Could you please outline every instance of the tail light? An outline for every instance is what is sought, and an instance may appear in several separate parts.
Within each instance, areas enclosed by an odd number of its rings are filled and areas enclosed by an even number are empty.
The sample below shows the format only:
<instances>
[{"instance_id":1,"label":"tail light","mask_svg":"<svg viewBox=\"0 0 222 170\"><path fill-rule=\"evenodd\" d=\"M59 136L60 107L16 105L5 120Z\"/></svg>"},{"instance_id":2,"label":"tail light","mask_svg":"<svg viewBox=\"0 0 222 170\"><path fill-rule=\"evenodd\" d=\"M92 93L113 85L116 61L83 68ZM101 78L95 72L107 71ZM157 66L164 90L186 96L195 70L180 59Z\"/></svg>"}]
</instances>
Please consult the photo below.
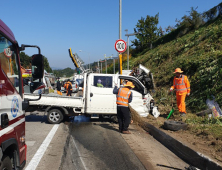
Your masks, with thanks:
<instances>
[{"instance_id":1,"label":"tail light","mask_svg":"<svg viewBox=\"0 0 222 170\"><path fill-rule=\"evenodd\" d=\"M77 89L77 85L76 83L76 87Z\"/></svg>"},{"instance_id":2,"label":"tail light","mask_svg":"<svg viewBox=\"0 0 222 170\"><path fill-rule=\"evenodd\" d=\"M23 137L20 137L20 142L23 143L25 142L25 136L21 136Z\"/></svg>"}]
</instances>

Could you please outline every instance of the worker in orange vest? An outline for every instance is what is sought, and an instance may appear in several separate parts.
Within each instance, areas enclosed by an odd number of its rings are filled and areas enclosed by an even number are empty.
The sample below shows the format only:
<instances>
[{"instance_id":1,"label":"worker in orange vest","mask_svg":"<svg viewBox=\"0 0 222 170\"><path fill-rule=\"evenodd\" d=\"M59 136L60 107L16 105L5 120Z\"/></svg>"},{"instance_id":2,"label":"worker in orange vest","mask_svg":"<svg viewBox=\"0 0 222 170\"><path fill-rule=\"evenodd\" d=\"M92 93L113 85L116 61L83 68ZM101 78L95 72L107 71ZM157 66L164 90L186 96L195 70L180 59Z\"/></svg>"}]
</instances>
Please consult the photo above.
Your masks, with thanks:
<instances>
[{"instance_id":1,"label":"worker in orange vest","mask_svg":"<svg viewBox=\"0 0 222 170\"><path fill-rule=\"evenodd\" d=\"M119 126L119 132L121 132L125 134L130 134L129 130L128 129L131 119L129 107L129 103L132 101L133 95L131 91L130 90L135 87L132 82L129 82L128 80L128 82L118 89L116 85L115 84L115 88L113 90L113 94L117 94L116 105L117 103L117 115Z\"/></svg>"},{"instance_id":2,"label":"worker in orange vest","mask_svg":"<svg viewBox=\"0 0 222 170\"><path fill-rule=\"evenodd\" d=\"M176 94L177 104L179 111L182 117L186 115L186 111L185 98L190 95L190 84L188 80L187 76L186 76L182 74L183 72L180 68L176 68L174 73L176 74L173 81L173 86L171 86L170 91L176 90Z\"/></svg>"},{"instance_id":3,"label":"worker in orange vest","mask_svg":"<svg viewBox=\"0 0 222 170\"><path fill-rule=\"evenodd\" d=\"M64 83L64 87L66 90L67 96L71 96L72 90L72 82L71 84L70 80L69 78L65 84Z\"/></svg>"}]
</instances>

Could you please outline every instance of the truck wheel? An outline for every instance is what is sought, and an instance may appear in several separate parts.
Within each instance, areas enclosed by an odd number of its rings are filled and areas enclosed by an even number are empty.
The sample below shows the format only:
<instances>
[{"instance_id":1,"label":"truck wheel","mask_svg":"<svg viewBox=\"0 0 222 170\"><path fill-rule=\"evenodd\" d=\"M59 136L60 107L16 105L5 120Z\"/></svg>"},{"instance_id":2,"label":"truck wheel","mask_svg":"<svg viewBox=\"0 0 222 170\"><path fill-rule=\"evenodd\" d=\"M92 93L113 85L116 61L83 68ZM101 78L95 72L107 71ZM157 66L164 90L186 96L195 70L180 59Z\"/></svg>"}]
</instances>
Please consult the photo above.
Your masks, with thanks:
<instances>
[{"instance_id":1,"label":"truck wheel","mask_svg":"<svg viewBox=\"0 0 222 170\"><path fill-rule=\"evenodd\" d=\"M9 156L4 156L1 163L0 170L12 170L12 164L10 159Z\"/></svg>"},{"instance_id":2,"label":"truck wheel","mask_svg":"<svg viewBox=\"0 0 222 170\"><path fill-rule=\"evenodd\" d=\"M59 124L63 119L63 115L60 110L56 109L53 109L49 111L47 115L47 119L49 123L54 124Z\"/></svg>"},{"instance_id":3,"label":"truck wheel","mask_svg":"<svg viewBox=\"0 0 222 170\"><path fill-rule=\"evenodd\" d=\"M165 121L164 124L164 128L167 130L177 131L183 129L181 130L186 130L188 125L186 123L178 121Z\"/></svg>"},{"instance_id":4,"label":"truck wheel","mask_svg":"<svg viewBox=\"0 0 222 170\"><path fill-rule=\"evenodd\" d=\"M117 116L111 116L111 120L115 123L118 123L118 119Z\"/></svg>"}]
</instances>

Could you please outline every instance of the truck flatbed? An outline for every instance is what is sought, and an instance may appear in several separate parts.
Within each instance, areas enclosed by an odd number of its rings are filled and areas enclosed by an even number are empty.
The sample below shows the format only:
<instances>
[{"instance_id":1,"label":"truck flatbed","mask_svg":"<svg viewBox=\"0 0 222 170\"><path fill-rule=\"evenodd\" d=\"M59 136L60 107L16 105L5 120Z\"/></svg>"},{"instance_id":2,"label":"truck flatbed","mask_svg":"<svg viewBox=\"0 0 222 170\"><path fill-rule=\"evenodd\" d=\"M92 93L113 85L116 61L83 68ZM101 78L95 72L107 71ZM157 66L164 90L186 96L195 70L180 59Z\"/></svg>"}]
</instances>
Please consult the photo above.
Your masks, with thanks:
<instances>
[{"instance_id":1,"label":"truck flatbed","mask_svg":"<svg viewBox=\"0 0 222 170\"><path fill-rule=\"evenodd\" d=\"M58 106L72 108L82 108L83 106L82 107L83 101L82 103L83 98L82 97L64 96L59 95L52 93L48 93L50 94L42 94L41 99L37 101L30 101L29 104L31 105L48 106ZM25 94L25 98L30 99L37 99L39 95L37 94Z\"/></svg>"}]
</instances>

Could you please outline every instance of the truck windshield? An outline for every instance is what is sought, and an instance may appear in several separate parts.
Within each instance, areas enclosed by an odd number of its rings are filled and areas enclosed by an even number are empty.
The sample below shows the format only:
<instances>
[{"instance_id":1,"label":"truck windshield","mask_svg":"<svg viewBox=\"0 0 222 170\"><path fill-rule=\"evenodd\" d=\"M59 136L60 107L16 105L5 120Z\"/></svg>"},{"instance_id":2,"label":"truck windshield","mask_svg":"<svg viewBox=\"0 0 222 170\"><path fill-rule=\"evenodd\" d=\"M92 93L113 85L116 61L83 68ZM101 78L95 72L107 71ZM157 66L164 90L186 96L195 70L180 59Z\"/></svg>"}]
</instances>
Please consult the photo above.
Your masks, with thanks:
<instances>
[{"instance_id":1,"label":"truck windshield","mask_svg":"<svg viewBox=\"0 0 222 170\"><path fill-rule=\"evenodd\" d=\"M19 93L21 93L20 90L19 86L20 82L20 75L19 70L20 70L18 62L18 57L16 53L16 49L14 45L5 37L1 34L0 35L0 59L1 69L4 73L8 79L14 87L18 92Z\"/></svg>"}]
</instances>

